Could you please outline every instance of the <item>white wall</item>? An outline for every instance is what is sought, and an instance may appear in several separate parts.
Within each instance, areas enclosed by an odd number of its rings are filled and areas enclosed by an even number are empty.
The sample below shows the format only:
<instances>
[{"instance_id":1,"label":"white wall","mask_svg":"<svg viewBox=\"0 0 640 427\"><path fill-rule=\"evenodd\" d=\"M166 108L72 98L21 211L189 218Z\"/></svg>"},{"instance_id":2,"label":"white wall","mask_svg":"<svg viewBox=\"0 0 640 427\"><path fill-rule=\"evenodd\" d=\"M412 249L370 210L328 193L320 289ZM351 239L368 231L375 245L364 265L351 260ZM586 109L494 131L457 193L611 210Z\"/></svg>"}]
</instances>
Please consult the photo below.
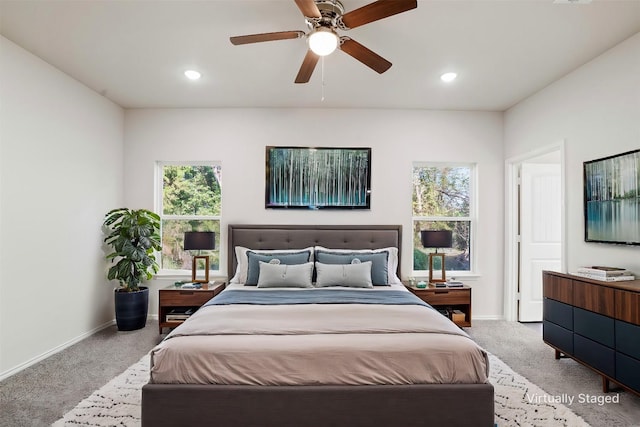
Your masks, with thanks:
<instances>
[{"instance_id":1,"label":"white wall","mask_svg":"<svg viewBox=\"0 0 640 427\"><path fill-rule=\"evenodd\" d=\"M583 162L640 148L640 32L595 59L505 112L505 157L511 158L535 151L537 147L546 146L565 139L566 196L565 201L566 223L567 269L572 272L577 266L593 264L621 266L630 269L640 276L640 247L590 243L584 242L583 193Z\"/></svg>"},{"instance_id":2,"label":"white wall","mask_svg":"<svg viewBox=\"0 0 640 427\"><path fill-rule=\"evenodd\" d=\"M473 283L473 317L493 317L502 315L503 167L502 114L481 112L441 112L410 110L244 109L128 110L125 115L125 199L128 207L154 209L154 165L157 160L218 160L222 162L223 184L223 211L221 265L226 269L226 225L230 223L357 224L403 224L402 272L405 277L410 274L412 262L411 175L413 161L456 161L477 163L479 178L479 220L476 244L480 277ZM265 149L266 145L321 146L355 146L372 147L372 191L370 211L320 211L268 210L264 209ZM169 285L174 279L156 279L151 289ZM156 292L151 292L150 313L157 313Z\"/></svg>"},{"instance_id":3,"label":"white wall","mask_svg":"<svg viewBox=\"0 0 640 427\"><path fill-rule=\"evenodd\" d=\"M123 200L122 177L123 110L111 102L4 38L0 38L0 118L0 322L0 379L81 338L113 320L112 288L105 280L101 225L106 210L121 206Z\"/></svg>"}]
</instances>

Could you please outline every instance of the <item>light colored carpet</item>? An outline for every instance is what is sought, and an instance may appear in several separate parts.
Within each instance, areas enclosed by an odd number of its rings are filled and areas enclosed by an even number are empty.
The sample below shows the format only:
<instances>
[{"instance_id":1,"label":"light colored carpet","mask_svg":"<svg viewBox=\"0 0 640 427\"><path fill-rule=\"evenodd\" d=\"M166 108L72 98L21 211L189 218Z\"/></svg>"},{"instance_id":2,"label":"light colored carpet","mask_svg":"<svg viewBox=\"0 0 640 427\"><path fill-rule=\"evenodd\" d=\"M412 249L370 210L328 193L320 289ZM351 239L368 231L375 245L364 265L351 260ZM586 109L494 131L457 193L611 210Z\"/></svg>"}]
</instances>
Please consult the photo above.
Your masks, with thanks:
<instances>
[{"instance_id":1,"label":"light colored carpet","mask_svg":"<svg viewBox=\"0 0 640 427\"><path fill-rule=\"evenodd\" d=\"M490 355L491 372L490 379L495 388L495 405L496 423L500 426L557 426L580 427L589 425L562 403L548 402L555 398L514 371L497 357ZM61 419L54 423L53 427L72 426L129 426L134 427L140 425L140 414L141 388L148 380L149 356L147 355L81 402Z\"/></svg>"}]
</instances>

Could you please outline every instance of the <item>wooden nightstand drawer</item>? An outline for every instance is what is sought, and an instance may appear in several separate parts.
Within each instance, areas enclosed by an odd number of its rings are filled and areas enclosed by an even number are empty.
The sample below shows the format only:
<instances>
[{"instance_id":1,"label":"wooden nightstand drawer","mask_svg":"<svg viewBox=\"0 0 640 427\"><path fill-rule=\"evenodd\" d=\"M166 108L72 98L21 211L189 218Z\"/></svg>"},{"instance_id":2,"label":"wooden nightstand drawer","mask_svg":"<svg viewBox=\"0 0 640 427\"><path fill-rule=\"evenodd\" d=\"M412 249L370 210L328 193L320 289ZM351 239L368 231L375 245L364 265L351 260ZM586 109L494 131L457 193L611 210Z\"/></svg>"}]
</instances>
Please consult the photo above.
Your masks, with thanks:
<instances>
[{"instance_id":1,"label":"wooden nightstand drawer","mask_svg":"<svg viewBox=\"0 0 640 427\"><path fill-rule=\"evenodd\" d=\"M160 290L160 301L163 306L201 306L215 296L214 291L202 290L174 290L166 291Z\"/></svg>"},{"instance_id":2,"label":"wooden nightstand drawer","mask_svg":"<svg viewBox=\"0 0 640 427\"><path fill-rule=\"evenodd\" d=\"M451 304L468 304L470 299L470 290L465 290L444 289L440 290L436 290L426 293L418 293L419 297L430 304L442 305Z\"/></svg>"}]
</instances>

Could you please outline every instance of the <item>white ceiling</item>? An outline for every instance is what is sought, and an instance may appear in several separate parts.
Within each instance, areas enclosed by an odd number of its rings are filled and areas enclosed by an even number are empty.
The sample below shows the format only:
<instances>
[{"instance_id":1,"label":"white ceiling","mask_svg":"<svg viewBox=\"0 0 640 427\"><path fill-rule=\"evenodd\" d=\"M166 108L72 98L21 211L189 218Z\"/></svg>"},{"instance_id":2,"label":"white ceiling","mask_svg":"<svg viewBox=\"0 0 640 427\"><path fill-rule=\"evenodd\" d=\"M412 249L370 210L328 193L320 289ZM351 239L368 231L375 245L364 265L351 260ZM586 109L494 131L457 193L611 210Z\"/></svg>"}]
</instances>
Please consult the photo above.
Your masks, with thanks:
<instances>
[{"instance_id":1,"label":"white ceiling","mask_svg":"<svg viewBox=\"0 0 640 427\"><path fill-rule=\"evenodd\" d=\"M640 0L594 0L588 4L554 4L552 0L419 0L417 9L343 32L393 63L391 69L381 76L342 52L338 51L324 60L324 89L320 62L308 84L297 85L293 82L306 51L305 39L289 40L232 46L228 36L288 30L306 30L302 15L292 0L204 0L200 1L112 0L0 0L0 34L125 108L260 107L401 108L503 111L622 41L640 31ZM181 74L190 67L199 70L204 78L194 83ZM460 75L454 83L446 84L439 80L440 73L452 70ZM342 0L347 12L371 2L367 0Z\"/></svg>"}]
</instances>

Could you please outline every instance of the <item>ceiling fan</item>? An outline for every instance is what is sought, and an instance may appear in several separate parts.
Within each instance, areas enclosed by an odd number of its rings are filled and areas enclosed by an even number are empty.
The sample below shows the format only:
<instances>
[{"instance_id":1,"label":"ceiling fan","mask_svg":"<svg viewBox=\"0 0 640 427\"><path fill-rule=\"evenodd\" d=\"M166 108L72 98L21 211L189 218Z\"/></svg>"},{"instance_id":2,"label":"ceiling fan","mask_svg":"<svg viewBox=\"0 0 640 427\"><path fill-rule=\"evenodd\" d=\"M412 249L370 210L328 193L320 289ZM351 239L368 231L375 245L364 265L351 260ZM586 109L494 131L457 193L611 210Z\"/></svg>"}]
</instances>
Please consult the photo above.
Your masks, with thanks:
<instances>
[{"instance_id":1,"label":"ceiling fan","mask_svg":"<svg viewBox=\"0 0 640 427\"><path fill-rule=\"evenodd\" d=\"M309 47L294 83L308 83L320 57L330 54L337 48L341 50L375 71L381 74L388 70L393 64L349 37L338 35L338 30L347 30L416 8L418 0L379 0L345 14L343 4L337 0L294 0L304 17L310 32L298 31L285 31L230 37L230 41L234 45L299 38L306 37L308 41Z\"/></svg>"}]
</instances>

